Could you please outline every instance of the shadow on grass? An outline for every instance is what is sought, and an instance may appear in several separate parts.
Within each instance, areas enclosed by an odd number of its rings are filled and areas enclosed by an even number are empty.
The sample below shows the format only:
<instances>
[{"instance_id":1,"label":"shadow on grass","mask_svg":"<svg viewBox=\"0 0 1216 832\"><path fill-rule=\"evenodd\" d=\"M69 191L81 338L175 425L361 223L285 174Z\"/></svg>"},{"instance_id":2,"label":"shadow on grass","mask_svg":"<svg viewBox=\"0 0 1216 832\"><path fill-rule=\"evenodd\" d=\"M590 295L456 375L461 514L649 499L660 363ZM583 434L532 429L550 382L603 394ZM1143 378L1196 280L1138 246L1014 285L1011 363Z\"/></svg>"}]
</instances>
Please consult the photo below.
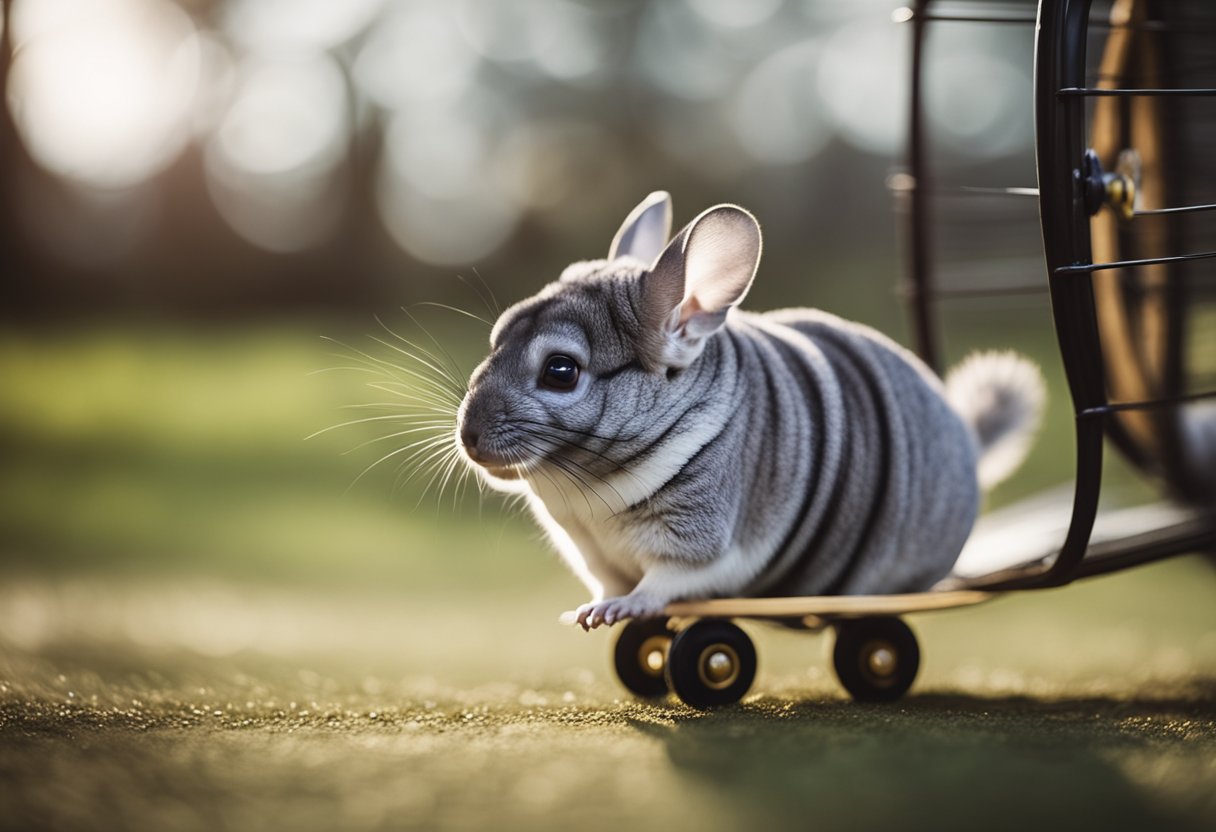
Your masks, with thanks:
<instances>
[{"instance_id":1,"label":"shadow on grass","mask_svg":"<svg viewBox=\"0 0 1216 832\"><path fill-rule=\"evenodd\" d=\"M1180 696L1129 700L1097 697L1042 700L1025 697L984 697L964 695L922 695L889 707L840 702L785 703L763 700L708 714L679 713L669 725L637 721L635 729L663 741L668 758L682 774L751 802L757 828L940 829L1211 829L1213 804L1195 805L1194 792L1204 793L1216 747L1216 678L1201 680ZM1172 770L1200 780L1177 785L1192 796L1179 802L1147 780Z\"/></svg>"}]
</instances>

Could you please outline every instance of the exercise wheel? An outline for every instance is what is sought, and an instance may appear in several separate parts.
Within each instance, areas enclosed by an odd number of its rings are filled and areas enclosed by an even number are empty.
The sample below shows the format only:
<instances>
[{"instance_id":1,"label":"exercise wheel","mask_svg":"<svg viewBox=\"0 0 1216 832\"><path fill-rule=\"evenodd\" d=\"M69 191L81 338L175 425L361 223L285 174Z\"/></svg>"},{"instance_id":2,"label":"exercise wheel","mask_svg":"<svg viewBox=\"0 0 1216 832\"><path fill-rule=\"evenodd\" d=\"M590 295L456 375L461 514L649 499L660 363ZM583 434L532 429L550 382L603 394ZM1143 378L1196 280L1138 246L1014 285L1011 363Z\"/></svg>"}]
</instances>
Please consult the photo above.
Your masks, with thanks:
<instances>
[{"instance_id":1,"label":"exercise wheel","mask_svg":"<svg viewBox=\"0 0 1216 832\"><path fill-rule=\"evenodd\" d=\"M1012 589L1058 585L1083 576L1209 547L1216 543L1211 511L1216 505L1216 344L1203 342L1203 325L1212 323L1216 265L1216 161L1210 151L1216 115L1216 8L1207 3L1172 0L1043 0L1038 6L921 1L903 14L913 29L911 116L909 126L909 297L917 348L924 359L940 370L937 304L941 302L931 232L934 205L925 114L925 64L931 26L942 22L1034 28L1034 102L1037 187L994 188L1012 198L1037 197L1042 234L1045 284L1076 418L1076 475L1071 518L1059 551L1043 559L1038 570L1019 569L978 582L989 588ZM1199 510L1161 512L1162 523L1114 539L1092 540L1102 481L1104 441L1107 437L1136 467L1153 477L1167 497Z\"/></svg>"}]
</instances>

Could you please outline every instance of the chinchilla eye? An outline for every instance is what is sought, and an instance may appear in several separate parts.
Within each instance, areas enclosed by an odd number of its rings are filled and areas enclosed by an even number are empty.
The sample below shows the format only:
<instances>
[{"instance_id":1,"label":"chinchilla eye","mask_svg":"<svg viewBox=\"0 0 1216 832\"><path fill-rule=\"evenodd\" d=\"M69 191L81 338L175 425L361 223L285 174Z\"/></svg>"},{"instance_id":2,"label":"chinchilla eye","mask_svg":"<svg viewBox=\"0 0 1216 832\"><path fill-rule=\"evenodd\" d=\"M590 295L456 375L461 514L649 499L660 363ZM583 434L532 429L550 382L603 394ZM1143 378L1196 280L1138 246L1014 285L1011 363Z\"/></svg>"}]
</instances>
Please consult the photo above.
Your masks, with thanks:
<instances>
[{"instance_id":1,"label":"chinchilla eye","mask_svg":"<svg viewBox=\"0 0 1216 832\"><path fill-rule=\"evenodd\" d=\"M572 358L563 354L554 354L547 358L540 379L540 386L551 389L565 391L572 390L577 384L580 373L579 364Z\"/></svg>"}]
</instances>

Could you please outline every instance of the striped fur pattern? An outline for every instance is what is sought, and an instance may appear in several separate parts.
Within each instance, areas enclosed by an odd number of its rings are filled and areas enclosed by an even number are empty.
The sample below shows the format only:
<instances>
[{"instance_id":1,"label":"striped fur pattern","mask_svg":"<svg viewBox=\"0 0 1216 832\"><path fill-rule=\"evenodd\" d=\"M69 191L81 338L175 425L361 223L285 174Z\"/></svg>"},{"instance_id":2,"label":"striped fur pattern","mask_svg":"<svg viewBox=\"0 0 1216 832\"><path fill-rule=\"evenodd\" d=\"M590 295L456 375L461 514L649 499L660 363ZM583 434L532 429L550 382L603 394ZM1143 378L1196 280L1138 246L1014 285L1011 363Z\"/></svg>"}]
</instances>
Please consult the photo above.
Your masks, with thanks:
<instances>
[{"instance_id":1,"label":"striped fur pattern","mask_svg":"<svg viewBox=\"0 0 1216 832\"><path fill-rule=\"evenodd\" d=\"M466 454L491 486L521 493L560 552L594 595L576 614L583 627L658 614L669 601L728 596L885 593L925 590L949 572L972 526L980 500L977 467L988 445L1027 440L1042 397L1027 402L1025 390L1001 388L1001 375L984 389L989 398L968 410L950 405L941 383L916 357L874 330L819 311L795 309L753 315L735 309L750 285L760 254L760 233L754 217L736 206L718 206L702 214L669 242L670 200L656 192L634 210L612 244L609 259L573 264L554 284L504 312L492 331L490 355L474 373L459 413L458 432ZM563 390L538 382L554 355L567 357L578 365L577 383ZM996 435L980 435L982 426L995 426ZM983 375L983 360L967 372Z\"/></svg>"}]
</instances>

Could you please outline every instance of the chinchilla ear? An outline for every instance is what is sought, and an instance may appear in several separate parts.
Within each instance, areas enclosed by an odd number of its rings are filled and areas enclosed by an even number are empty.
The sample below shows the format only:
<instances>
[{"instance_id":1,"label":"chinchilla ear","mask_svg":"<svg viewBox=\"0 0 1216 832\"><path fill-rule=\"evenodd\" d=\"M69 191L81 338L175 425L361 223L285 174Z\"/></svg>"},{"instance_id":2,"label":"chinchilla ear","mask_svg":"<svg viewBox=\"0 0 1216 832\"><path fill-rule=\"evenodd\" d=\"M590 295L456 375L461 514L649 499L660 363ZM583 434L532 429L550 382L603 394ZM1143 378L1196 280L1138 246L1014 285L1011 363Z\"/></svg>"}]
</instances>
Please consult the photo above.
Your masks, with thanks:
<instances>
[{"instance_id":1,"label":"chinchilla ear","mask_svg":"<svg viewBox=\"0 0 1216 832\"><path fill-rule=\"evenodd\" d=\"M609 261L625 256L630 256L650 265L661 252L669 239L672 220L672 205L670 195L664 191L655 191L650 194L631 211L614 237L608 253Z\"/></svg>"},{"instance_id":2,"label":"chinchilla ear","mask_svg":"<svg viewBox=\"0 0 1216 832\"><path fill-rule=\"evenodd\" d=\"M705 211L677 235L658 258L643 279L642 293L643 345L644 360L653 367L686 367L700 354L706 338L722 326L730 309L742 301L751 285L761 253L762 243L760 228L754 216L737 205L719 205Z\"/></svg>"}]
</instances>

